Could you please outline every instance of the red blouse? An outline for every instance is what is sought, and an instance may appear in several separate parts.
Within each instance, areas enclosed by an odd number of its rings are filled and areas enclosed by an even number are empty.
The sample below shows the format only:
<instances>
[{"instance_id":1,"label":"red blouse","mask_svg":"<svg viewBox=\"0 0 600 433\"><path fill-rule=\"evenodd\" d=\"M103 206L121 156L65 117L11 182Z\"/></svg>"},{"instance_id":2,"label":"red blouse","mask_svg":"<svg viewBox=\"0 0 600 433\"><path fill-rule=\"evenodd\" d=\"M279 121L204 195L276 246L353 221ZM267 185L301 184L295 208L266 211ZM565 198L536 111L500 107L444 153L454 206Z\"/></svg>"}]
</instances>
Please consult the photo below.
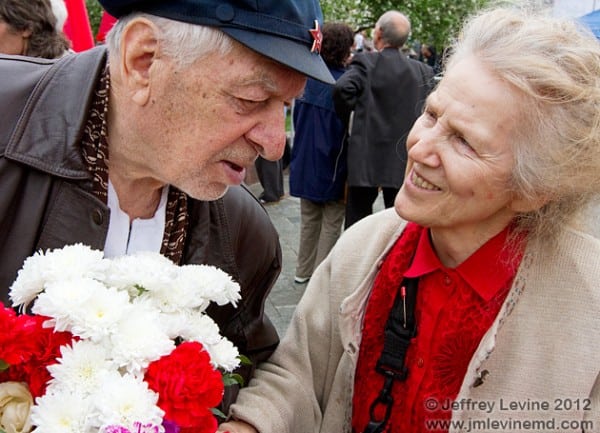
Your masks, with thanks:
<instances>
[{"instance_id":1,"label":"red blouse","mask_svg":"<svg viewBox=\"0 0 600 433\"><path fill-rule=\"evenodd\" d=\"M522 255L522 248L517 252L504 248L509 229L505 230L491 239L456 268L446 268L439 260L432 247L427 229L410 223L387 256L375 281L365 314L355 382L352 424L354 433L362 432L370 420L369 408L382 389L384 377L375 371L375 365L383 348L383 331L402 277L420 277L415 312L418 334L411 340L405 363L409 371L406 381L395 383L393 391L394 403L392 414L385 432L409 432L448 431L428 424L428 420L448 420L452 416L448 405L458 393L470 361L481 339L495 319L510 288ZM379 404L382 413L378 413L379 420L383 418L384 408Z\"/></svg>"}]
</instances>

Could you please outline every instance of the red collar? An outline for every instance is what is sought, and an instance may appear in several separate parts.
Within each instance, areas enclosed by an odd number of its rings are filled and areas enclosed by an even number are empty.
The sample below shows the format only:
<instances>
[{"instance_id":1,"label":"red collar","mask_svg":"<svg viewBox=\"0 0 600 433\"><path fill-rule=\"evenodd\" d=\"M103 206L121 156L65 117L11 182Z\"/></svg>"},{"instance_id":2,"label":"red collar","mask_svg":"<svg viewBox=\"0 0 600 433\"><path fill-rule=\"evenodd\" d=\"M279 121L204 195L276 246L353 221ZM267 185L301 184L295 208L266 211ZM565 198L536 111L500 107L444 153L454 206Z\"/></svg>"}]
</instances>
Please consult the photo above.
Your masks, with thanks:
<instances>
[{"instance_id":1,"label":"red collar","mask_svg":"<svg viewBox=\"0 0 600 433\"><path fill-rule=\"evenodd\" d=\"M514 277L516 271L515 267L521 260L513 260L515 251L505 247L509 231L508 227L488 241L457 267L452 270L444 266L440 261L432 247L429 234L429 229L422 230L413 261L406 273L405 277L419 277L437 270L444 272L457 272L482 299L488 301ZM516 251L519 255L523 251Z\"/></svg>"}]
</instances>

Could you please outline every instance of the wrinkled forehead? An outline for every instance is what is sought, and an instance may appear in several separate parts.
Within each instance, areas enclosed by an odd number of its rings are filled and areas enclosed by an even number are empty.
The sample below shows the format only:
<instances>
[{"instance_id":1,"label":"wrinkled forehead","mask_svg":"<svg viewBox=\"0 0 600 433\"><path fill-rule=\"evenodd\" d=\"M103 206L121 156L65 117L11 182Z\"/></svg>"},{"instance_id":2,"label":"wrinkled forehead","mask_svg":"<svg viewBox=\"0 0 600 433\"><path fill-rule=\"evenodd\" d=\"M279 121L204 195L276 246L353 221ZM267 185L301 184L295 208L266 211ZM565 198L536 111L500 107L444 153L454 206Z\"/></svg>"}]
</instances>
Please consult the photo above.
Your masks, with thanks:
<instances>
[{"instance_id":1,"label":"wrinkled forehead","mask_svg":"<svg viewBox=\"0 0 600 433\"><path fill-rule=\"evenodd\" d=\"M230 58L227 64L232 68L232 85L241 87L256 86L260 86L270 93L281 95L286 95L291 98L298 96L302 93L307 79L305 75L289 67L256 52L240 44L236 44L233 49L229 54Z\"/></svg>"}]
</instances>

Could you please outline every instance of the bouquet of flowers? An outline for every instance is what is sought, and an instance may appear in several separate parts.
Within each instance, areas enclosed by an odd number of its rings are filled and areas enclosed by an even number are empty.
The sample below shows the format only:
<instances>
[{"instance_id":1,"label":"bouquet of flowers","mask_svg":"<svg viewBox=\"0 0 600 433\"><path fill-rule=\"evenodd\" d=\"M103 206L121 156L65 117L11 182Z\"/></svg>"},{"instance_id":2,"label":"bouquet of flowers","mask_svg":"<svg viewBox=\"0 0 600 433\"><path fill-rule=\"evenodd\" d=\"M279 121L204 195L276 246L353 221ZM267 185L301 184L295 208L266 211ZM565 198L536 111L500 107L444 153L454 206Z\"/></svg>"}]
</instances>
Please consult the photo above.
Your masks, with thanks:
<instances>
[{"instance_id":1,"label":"bouquet of flowers","mask_svg":"<svg viewBox=\"0 0 600 433\"><path fill-rule=\"evenodd\" d=\"M15 307L30 308L33 314L16 315L13 309L4 308L0 313L0 430L9 433L68 433L131 433L216 432L217 423L212 411L221 401L224 389L223 374L231 374L242 358L232 343L220 335L218 326L204 313L210 302L235 305L240 298L239 287L226 273L214 267L199 265L177 266L160 254L147 253L104 260L102 252L77 244L44 253L37 253L26 260L11 288L10 297Z\"/></svg>"}]
</instances>

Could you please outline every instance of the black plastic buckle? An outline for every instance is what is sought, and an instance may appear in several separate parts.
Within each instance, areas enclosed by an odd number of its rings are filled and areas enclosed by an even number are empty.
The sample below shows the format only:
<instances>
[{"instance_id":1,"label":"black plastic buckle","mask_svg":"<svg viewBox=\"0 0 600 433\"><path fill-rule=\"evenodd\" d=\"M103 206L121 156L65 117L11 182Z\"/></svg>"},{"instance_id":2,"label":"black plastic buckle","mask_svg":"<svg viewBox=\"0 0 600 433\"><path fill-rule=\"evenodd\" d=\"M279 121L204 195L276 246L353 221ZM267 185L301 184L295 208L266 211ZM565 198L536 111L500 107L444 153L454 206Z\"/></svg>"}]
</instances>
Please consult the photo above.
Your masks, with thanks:
<instances>
[{"instance_id":1,"label":"black plastic buckle","mask_svg":"<svg viewBox=\"0 0 600 433\"><path fill-rule=\"evenodd\" d=\"M388 382L388 378L395 379L395 380L404 381L407 377L408 373L408 369L405 365L401 368L403 369L399 371L389 366L384 365L380 360L378 360L375 368L377 372L378 372L386 377L386 381L384 385L384 390L382 390L382 394L383 393ZM391 383L389 386L391 387Z\"/></svg>"},{"instance_id":2,"label":"black plastic buckle","mask_svg":"<svg viewBox=\"0 0 600 433\"><path fill-rule=\"evenodd\" d=\"M391 394L391 392L395 378L395 372L388 370L381 371L385 376L384 385L380 393L370 406L369 413L371 420L366 427L363 433L382 433L391 415L394 400ZM379 405L385 406L385 414L383 419L378 420L376 416L376 410Z\"/></svg>"}]
</instances>

